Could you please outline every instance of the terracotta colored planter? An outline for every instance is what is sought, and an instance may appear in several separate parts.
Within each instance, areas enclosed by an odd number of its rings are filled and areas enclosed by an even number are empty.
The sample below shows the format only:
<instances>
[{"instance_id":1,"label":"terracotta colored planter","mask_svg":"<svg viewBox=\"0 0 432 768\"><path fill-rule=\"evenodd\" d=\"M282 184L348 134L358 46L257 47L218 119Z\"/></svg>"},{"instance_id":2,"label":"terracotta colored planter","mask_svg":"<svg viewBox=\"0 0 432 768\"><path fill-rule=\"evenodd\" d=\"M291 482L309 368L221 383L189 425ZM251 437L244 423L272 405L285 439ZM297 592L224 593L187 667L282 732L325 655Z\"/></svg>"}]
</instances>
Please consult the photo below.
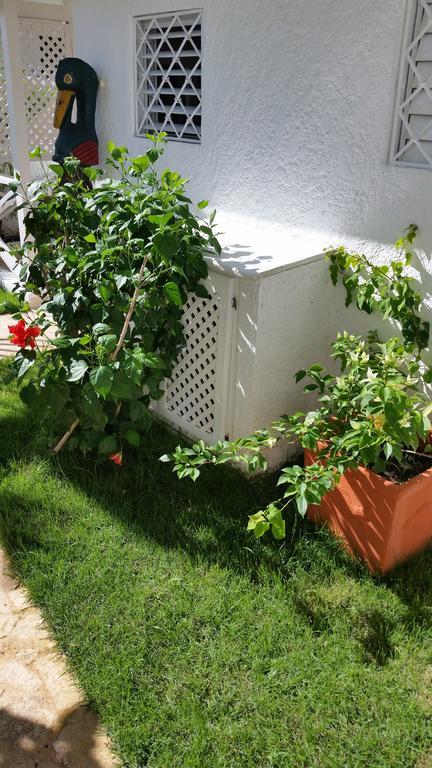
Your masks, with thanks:
<instances>
[{"instance_id":1,"label":"terracotta colored planter","mask_svg":"<svg viewBox=\"0 0 432 768\"><path fill-rule=\"evenodd\" d=\"M349 551L358 555L363 559L371 571L385 573L432 542L432 468L402 484L396 484L365 468L347 470L337 488L327 494L320 506L310 506L308 514L312 521L326 523L335 535L341 538ZM305 463L309 465L315 461L315 455L309 451L305 451Z\"/></svg>"}]
</instances>

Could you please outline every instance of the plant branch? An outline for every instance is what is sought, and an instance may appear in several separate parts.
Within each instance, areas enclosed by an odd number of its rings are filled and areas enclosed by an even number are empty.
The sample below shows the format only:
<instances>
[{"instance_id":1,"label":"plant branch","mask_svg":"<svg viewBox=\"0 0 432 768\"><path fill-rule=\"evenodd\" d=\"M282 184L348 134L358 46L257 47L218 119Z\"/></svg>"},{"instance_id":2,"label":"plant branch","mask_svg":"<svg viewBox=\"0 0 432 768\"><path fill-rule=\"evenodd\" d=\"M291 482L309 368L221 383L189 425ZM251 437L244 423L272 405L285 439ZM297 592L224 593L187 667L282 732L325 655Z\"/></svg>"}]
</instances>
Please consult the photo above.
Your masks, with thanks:
<instances>
[{"instance_id":1,"label":"plant branch","mask_svg":"<svg viewBox=\"0 0 432 768\"><path fill-rule=\"evenodd\" d=\"M128 330L131 319L136 306L140 291L142 287L142 283L143 275L149 256L146 254L141 266L136 287L130 303L128 311L126 315L121 333L115 349L110 358L111 363L116 360L123 346Z\"/></svg>"},{"instance_id":2,"label":"plant branch","mask_svg":"<svg viewBox=\"0 0 432 768\"><path fill-rule=\"evenodd\" d=\"M143 260L140 270L136 287L131 300L127 314L126 314L122 330L116 347L110 358L111 362L115 361L123 346L127 333L132 316L136 306L141 288L142 288L144 271L149 257L149 255L146 255ZM67 442L79 424L79 419L76 419L71 426L56 445L53 450L55 454L59 453ZM121 407L121 402L116 411L116 416L119 415Z\"/></svg>"},{"instance_id":3,"label":"plant branch","mask_svg":"<svg viewBox=\"0 0 432 768\"><path fill-rule=\"evenodd\" d=\"M62 449L69 439L79 424L79 419L75 419L70 428L66 432L63 436L58 442L53 449L53 453L58 454Z\"/></svg>"}]
</instances>

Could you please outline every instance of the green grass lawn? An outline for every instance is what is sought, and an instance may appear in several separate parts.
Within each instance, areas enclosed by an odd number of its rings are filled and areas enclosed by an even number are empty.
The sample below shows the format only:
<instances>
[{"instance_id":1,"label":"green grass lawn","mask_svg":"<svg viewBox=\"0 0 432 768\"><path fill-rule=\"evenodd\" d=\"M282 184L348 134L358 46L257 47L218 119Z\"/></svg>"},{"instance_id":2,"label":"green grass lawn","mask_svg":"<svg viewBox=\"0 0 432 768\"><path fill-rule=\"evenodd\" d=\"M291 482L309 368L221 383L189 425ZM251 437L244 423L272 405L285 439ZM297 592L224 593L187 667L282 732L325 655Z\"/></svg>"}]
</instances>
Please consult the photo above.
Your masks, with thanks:
<instances>
[{"instance_id":1,"label":"green grass lawn","mask_svg":"<svg viewBox=\"0 0 432 768\"><path fill-rule=\"evenodd\" d=\"M48 454L29 413L21 405L13 389L2 390L0 403L1 535L16 569L42 610L91 704L98 711L126 768L425 768L432 765L432 550L425 553L385 579L371 578L362 566L351 561L327 533L298 522L285 544L255 542L244 530L248 514L255 511L272 492L273 480L254 484L226 466L209 471L196 485L178 481L157 458L175 444L177 439L156 425L145 448L128 456L124 469L99 465L65 453L58 462Z\"/></svg>"}]
</instances>

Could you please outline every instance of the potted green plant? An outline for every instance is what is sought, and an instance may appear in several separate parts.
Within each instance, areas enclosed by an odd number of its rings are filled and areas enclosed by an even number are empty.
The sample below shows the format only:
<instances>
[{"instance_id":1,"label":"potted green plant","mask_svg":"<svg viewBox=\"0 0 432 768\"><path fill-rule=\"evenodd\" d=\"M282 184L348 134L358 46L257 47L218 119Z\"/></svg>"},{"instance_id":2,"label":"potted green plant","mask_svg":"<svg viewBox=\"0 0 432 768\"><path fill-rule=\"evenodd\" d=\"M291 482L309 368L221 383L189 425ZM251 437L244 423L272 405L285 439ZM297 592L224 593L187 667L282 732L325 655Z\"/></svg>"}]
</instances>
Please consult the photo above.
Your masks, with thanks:
<instances>
[{"instance_id":1,"label":"potted green plant","mask_svg":"<svg viewBox=\"0 0 432 768\"><path fill-rule=\"evenodd\" d=\"M431 404L425 390L432 377L422 358L429 341L429 323L422 319L422 302L410 272L413 243L418 229L412 225L397 244L397 256L390 264L376 265L362 254L351 254L343 247L327 250L331 276L335 285L341 277L347 293L346 305L354 301L360 309L370 314L377 310L400 325L402 337L382 341L374 330L365 338L343 331L332 345L332 357L340 363L340 375L325 372L320 364L296 373L296 381L308 380L304 390L315 395L316 405L312 411L282 417L271 426L248 437L208 446L201 442L186 448L179 446L172 455L161 457L165 461L171 461L178 476L197 479L203 465L231 461L244 463L251 470L267 466L263 451L282 438L298 442L304 450L304 462L282 468L278 482L284 493L266 508L250 517L248 527L259 538L269 531L279 540L285 537L287 508L294 504L300 515L327 523L352 551L361 556L372 570L385 572L432 540L432 448L429 441Z\"/></svg>"}]
</instances>

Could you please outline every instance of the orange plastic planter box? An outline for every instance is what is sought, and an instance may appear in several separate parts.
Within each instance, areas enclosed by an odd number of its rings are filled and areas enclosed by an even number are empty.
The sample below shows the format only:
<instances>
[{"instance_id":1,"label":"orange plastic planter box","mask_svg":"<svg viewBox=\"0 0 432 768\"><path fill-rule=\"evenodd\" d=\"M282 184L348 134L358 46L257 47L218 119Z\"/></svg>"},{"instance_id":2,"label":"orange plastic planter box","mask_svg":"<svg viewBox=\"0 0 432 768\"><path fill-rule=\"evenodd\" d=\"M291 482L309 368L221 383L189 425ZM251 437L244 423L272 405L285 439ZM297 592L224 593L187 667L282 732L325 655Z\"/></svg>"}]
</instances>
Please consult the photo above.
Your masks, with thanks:
<instances>
[{"instance_id":1,"label":"orange plastic planter box","mask_svg":"<svg viewBox=\"0 0 432 768\"><path fill-rule=\"evenodd\" d=\"M337 488L326 495L320 506L309 506L308 517L314 521L327 524L334 534L342 539L347 549L363 559L371 571L385 573L432 542L432 468L402 484L396 484L368 469L359 468L345 472ZM315 454L305 450L305 462L308 466L316 460Z\"/></svg>"}]
</instances>

